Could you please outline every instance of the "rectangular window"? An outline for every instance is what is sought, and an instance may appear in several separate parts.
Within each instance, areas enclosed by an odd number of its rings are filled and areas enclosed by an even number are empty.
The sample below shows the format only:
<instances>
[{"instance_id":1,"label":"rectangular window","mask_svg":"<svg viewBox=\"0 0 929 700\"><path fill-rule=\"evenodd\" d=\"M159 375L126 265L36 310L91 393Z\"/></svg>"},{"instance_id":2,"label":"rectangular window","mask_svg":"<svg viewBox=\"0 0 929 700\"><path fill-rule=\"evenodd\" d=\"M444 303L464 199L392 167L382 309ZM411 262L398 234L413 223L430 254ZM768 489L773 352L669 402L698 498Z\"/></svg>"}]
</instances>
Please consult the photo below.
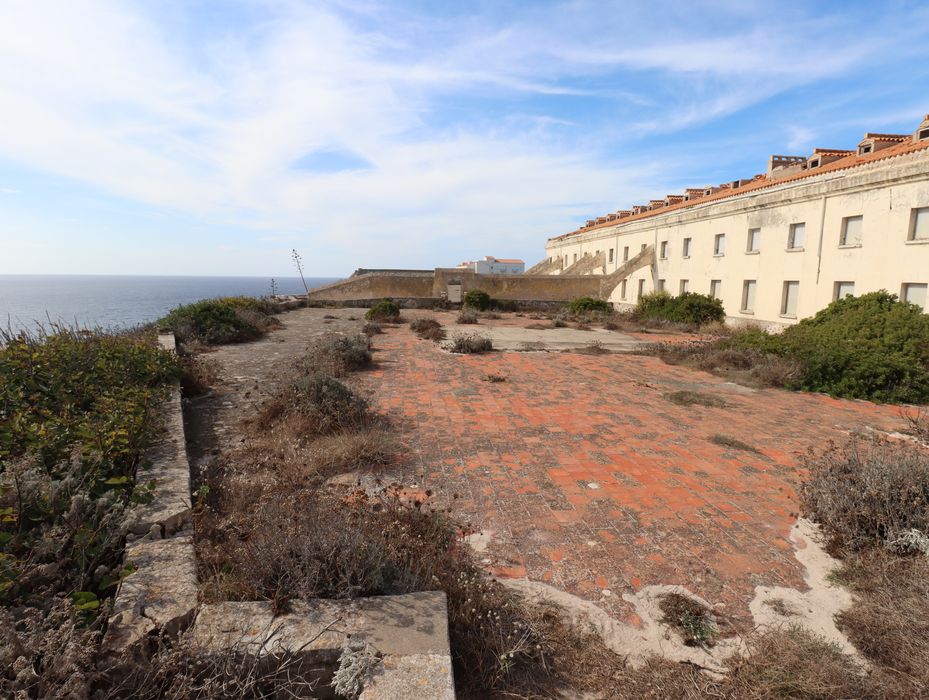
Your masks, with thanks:
<instances>
[{"instance_id":1,"label":"rectangular window","mask_svg":"<svg viewBox=\"0 0 929 700\"><path fill-rule=\"evenodd\" d=\"M660 259L667 259L668 255L668 242L663 240L660 244Z\"/></svg>"},{"instance_id":2,"label":"rectangular window","mask_svg":"<svg viewBox=\"0 0 929 700\"><path fill-rule=\"evenodd\" d=\"M760 252L760 238L761 228L752 228L748 230L747 239L746 252L751 253Z\"/></svg>"},{"instance_id":3,"label":"rectangular window","mask_svg":"<svg viewBox=\"0 0 929 700\"><path fill-rule=\"evenodd\" d=\"M640 251L645 251L647 244L643 243L641 246Z\"/></svg>"},{"instance_id":4,"label":"rectangular window","mask_svg":"<svg viewBox=\"0 0 929 700\"><path fill-rule=\"evenodd\" d=\"M608 263L612 263L614 259L614 249L610 247L608 257Z\"/></svg>"},{"instance_id":5,"label":"rectangular window","mask_svg":"<svg viewBox=\"0 0 929 700\"><path fill-rule=\"evenodd\" d=\"M628 261L629 257L629 246L625 246L623 252L623 262Z\"/></svg>"},{"instance_id":6,"label":"rectangular window","mask_svg":"<svg viewBox=\"0 0 929 700\"><path fill-rule=\"evenodd\" d=\"M790 250L801 249L805 243L805 223L795 223L790 225L787 248Z\"/></svg>"},{"instance_id":7,"label":"rectangular window","mask_svg":"<svg viewBox=\"0 0 929 700\"><path fill-rule=\"evenodd\" d=\"M636 298L641 298L644 294L644 287L645 281L644 279L640 279L639 281L638 279L638 287L637 291L638 293L638 297Z\"/></svg>"},{"instance_id":8,"label":"rectangular window","mask_svg":"<svg viewBox=\"0 0 929 700\"><path fill-rule=\"evenodd\" d=\"M680 286L679 293L682 294L689 292L689 280L683 278L680 282Z\"/></svg>"},{"instance_id":9,"label":"rectangular window","mask_svg":"<svg viewBox=\"0 0 929 700\"><path fill-rule=\"evenodd\" d=\"M693 240L689 237L683 239L683 250L682 254L683 258L689 258L691 253L691 242Z\"/></svg>"},{"instance_id":10,"label":"rectangular window","mask_svg":"<svg viewBox=\"0 0 929 700\"><path fill-rule=\"evenodd\" d=\"M745 280L743 283L743 287L741 307L741 311L745 313L753 313L754 307L756 284L756 280Z\"/></svg>"},{"instance_id":11,"label":"rectangular window","mask_svg":"<svg viewBox=\"0 0 929 700\"><path fill-rule=\"evenodd\" d=\"M785 281L783 285L781 311L781 315L795 318L797 314L797 305L799 290L799 281Z\"/></svg>"},{"instance_id":12,"label":"rectangular window","mask_svg":"<svg viewBox=\"0 0 929 700\"><path fill-rule=\"evenodd\" d=\"M863 216L846 217L842 221L842 228L840 236L840 245L845 246L860 246L862 243L862 236Z\"/></svg>"},{"instance_id":13,"label":"rectangular window","mask_svg":"<svg viewBox=\"0 0 929 700\"><path fill-rule=\"evenodd\" d=\"M627 281L629 280L623 279L621 282L621 299L625 300L627 297Z\"/></svg>"},{"instance_id":14,"label":"rectangular window","mask_svg":"<svg viewBox=\"0 0 929 700\"><path fill-rule=\"evenodd\" d=\"M711 280L710 287L710 296L716 299L721 299L721 280Z\"/></svg>"},{"instance_id":15,"label":"rectangular window","mask_svg":"<svg viewBox=\"0 0 929 700\"><path fill-rule=\"evenodd\" d=\"M846 281L837 281L834 285L834 289L833 300L837 300L845 298L845 297L854 295L854 282Z\"/></svg>"},{"instance_id":16,"label":"rectangular window","mask_svg":"<svg viewBox=\"0 0 929 700\"><path fill-rule=\"evenodd\" d=\"M904 301L914 304L925 310L926 309L927 295L927 284L913 283L904 283L901 296Z\"/></svg>"},{"instance_id":17,"label":"rectangular window","mask_svg":"<svg viewBox=\"0 0 929 700\"><path fill-rule=\"evenodd\" d=\"M721 256L725 254L725 234L716 234L714 241L714 256Z\"/></svg>"},{"instance_id":18,"label":"rectangular window","mask_svg":"<svg viewBox=\"0 0 929 700\"><path fill-rule=\"evenodd\" d=\"M911 219L911 223L909 235L909 240L929 241L929 207L912 209Z\"/></svg>"},{"instance_id":19,"label":"rectangular window","mask_svg":"<svg viewBox=\"0 0 929 700\"><path fill-rule=\"evenodd\" d=\"M577 263L577 253L574 253L573 256L573 262Z\"/></svg>"},{"instance_id":20,"label":"rectangular window","mask_svg":"<svg viewBox=\"0 0 929 700\"><path fill-rule=\"evenodd\" d=\"M660 292L664 292L665 290L666 283L665 279L658 279L657 281L656 290Z\"/></svg>"}]
</instances>

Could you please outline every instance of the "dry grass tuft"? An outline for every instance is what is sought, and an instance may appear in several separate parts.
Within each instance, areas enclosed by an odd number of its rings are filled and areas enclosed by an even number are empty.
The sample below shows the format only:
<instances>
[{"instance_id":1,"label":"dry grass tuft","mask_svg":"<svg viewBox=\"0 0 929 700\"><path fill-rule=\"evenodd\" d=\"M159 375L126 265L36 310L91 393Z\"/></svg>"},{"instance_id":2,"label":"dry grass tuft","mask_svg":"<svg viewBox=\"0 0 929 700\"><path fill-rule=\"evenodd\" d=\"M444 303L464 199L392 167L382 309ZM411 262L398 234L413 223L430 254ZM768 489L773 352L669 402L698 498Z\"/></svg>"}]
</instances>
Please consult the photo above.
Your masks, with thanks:
<instances>
[{"instance_id":1,"label":"dry grass tuft","mask_svg":"<svg viewBox=\"0 0 929 700\"><path fill-rule=\"evenodd\" d=\"M457 334L453 335L448 349L453 353L468 354L479 354L491 351L493 350L493 344L490 338L485 337L475 333L476 334Z\"/></svg>"},{"instance_id":2,"label":"dry grass tuft","mask_svg":"<svg viewBox=\"0 0 929 700\"><path fill-rule=\"evenodd\" d=\"M899 697L925 697L929 692L929 558L920 555L901 557L886 550L873 548L858 555L849 556L839 573L840 579L855 592L857 600L852 608L840 614L838 622L855 645L868 659L891 671L907 691Z\"/></svg>"},{"instance_id":3,"label":"dry grass tuft","mask_svg":"<svg viewBox=\"0 0 929 700\"><path fill-rule=\"evenodd\" d=\"M422 318L414 320L410 324L411 330L417 334L420 338L438 342L443 340L447 337L445 331L437 320L433 318Z\"/></svg>"},{"instance_id":4,"label":"dry grass tuft","mask_svg":"<svg viewBox=\"0 0 929 700\"><path fill-rule=\"evenodd\" d=\"M721 398L710 394L686 390L682 390L663 395L664 398L677 405L686 406L700 405L705 407L722 408L728 406L727 402Z\"/></svg>"},{"instance_id":5,"label":"dry grass tuft","mask_svg":"<svg viewBox=\"0 0 929 700\"><path fill-rule=\"evenodd\" d=\"M735 438L721 434L715 434L710 439L711 442L718 445L730 448L749 452L757 454L763 454L757 448L749 444Z\"/></svg>"},{"instance_id":6,"label":"dry grass tuft","mask_svg":"<svg viewBox=\"0 0 929 700\"><path fill-rule=\"evenodd\" d=\"M479 324L477 312L470 309L464 309L457 315L457 324L464 325Z\"/></svg>"},{"instance_id":7,"label":"dry grass tuft","mask_svg":"<svg viewBox=\"0 0 929 700\"><path fill-rule=\"evenodd\" d=\"M311 343L307 351L298 363L298 370L304 374L321 373L335 377L343 377L352 372L367 368L371 365L372 361L370 338L364 334L350 336L334 333L327 333Z\"/></svg>"},{"instance_id":8,"label":"dry grass tuft","mask_svg":"<svg viewBox=\"0 0 929 700\"><path fill-rule=\"evenodd\" d=\"M689 646L709 647L713 645L718 634L714 618L707 608L692 598L676 593L670 593L663 596L659 604L664 617L662 621L671 626L680 634L685 644Z\"/></svg>"},{"instance_id":9,"label":"dry grass tuft","mask_svg":"<svg viewBox=\"0 0 929 700\"><path fill-rule=\"evenodd\" d=\"M380 323L374 322L369 321L364 324L362 331L366 336L371 337L383 333L383 329Z\"/></svg>"},{"instance_id":10,"label":"dry grass tuft","mask_svg":"<svg viewBox=\"0 0 929 700\"><path fill-rule=\"evenodd\" d=\"M854 440L840 448L834 447L821 454L807 458L805 465L810 476L800 489L800 503L804 513L821 525L832 551L859 551L871 546L889 546L899 549L909 533L914 532L929 536L929 453L921 447L897 440Z\"/></svg>"}]
</instances>

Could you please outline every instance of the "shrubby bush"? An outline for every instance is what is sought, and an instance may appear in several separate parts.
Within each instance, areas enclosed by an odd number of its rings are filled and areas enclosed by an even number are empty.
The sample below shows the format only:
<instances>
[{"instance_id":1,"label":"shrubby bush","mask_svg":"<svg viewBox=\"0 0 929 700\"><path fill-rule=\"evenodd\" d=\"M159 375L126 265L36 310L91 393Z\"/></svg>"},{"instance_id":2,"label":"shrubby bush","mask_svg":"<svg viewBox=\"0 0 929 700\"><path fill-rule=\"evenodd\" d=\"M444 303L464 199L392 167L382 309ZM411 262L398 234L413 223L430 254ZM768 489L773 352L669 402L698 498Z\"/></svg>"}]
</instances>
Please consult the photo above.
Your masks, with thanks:
<instances>
[{"instance_id":1,"label":"shrubby bush","mask_svg":"<svg viewBox=\"0 0 929 700\"><path fill-rule=\"evenodd\" d=\"M490 338L476 334L457 334L452 337L452 341L449 348L453 353L476 354L492 351L493 344Z\"/></svg>"},{"instance_id":2,"label":"shrubby bush","mask_svg":"<svg viewBox=\"0 0 929 700\"><path fill-rule=\"evenodd\" d=\"M882 402L929 403L929 316L915 305L898 301L896 296L884 290L857 297L848 297L834 302L811 318L805 319L780 334L760 338L756 341L766 350L802 362L805 370L795 386L801 389L822 392L838 397L861 398Z\"/></svg>"},{"instance_id":3,"label":"shrubby bush","mask_svg":"<svg viewBox=\"0 0 929 700\"><path fill-rule=\"evenodd\" d=\"M198 342L208 345L241 342L257 339L278 323L270 316L274 311L274 305L268 301L247 297L223 297L214 299L208 299L177 307L157 322L159 328L168 331L172 331L182 343Z\"/></svg>"},{"instance_id":4,"label":"shrubby bush","mask_svg":"<svg viewBox=\"0 0 929 700\"><path fill-rule=\"evenodd\" d=\"M370 337L365 334L360 334L348 336L335 333L331 333L322 336L312 343L299 363L300 367L305 374L323 373L336 377L341 377L351 372L369 367L372 361Z\"/></svg>"},{"instance_id":5,"label":"shrubby bush","mask_svg":"<svg viewBox=\"0 0 929 700\"><path fill-rule=\"evenodd\" d=\"M800 503L805 515L820 524L834 549L856 551L875 545L904 549L909 538L916 542L912 533L919 533L929 543L929 453L904 441L853 442L840 449L834 449L805 461L810 477L800 488Z\"/></svg>"},{"instance_id":6,"label":"shrubby bush","mask_svg":"<svg viewBox=\"0 0 929 700\"><path fill-rule=\"evenodd\" d=\"M369 321L390 322L394 322L399 320L401 310L399 305L394 300L385 298L374 305L365 313L365 319Z\"/></svg>"},{"instance_id":7,"label":"shrubby bush","mask_svg":"<svg viewBox=\"0 0 929 700\"><path fill-rule=\"evenodd\" d=\"M466 308L459 312L457 319L457 324L464 325L476 324L479 322L477 313L475 311Z\"/></svg>"},{"instance_id":8,"label":"shrubby bush","mask_svg":"<svg viewBox=\"0 0 929 700\"><path fill-rule=\"evenodd\" d=\"M445 339L446 334L440 323L435 318L420 318L410 322L410 329L414 332L421 338L431 340L437 342Z\"/></svg>"},{"instance_id":9,"label":"shrubby bush","mask_svg":"<svg viewBox=\"0 0 929 700\"><path fill-rule=\"evenodd\" d=\"M470 290L463 295L463 306L472 308L480 311L484 311L490 308L493 302L490 296L487 292L480 290Z\"/></svg>"},{"instance_id":10,"label":"shrubby bush","mask_svg":"<svg viewBox=\"0 0 929 700\"><path fill-rule=\"evenodd\" d=\"M721 322L725 320L725 312L721 301L708 295L686 292L674 297L665 292L654 292L642 296L638 301L634 314L636 318L646 320L660 320L685 324L702 325L713 322Z\"/></svg>"},{"instance_id":11,"label":"shrubby bush","mask_svg":"<svg viewBox=\"0 0 929 700\"><path fill-rule=\"evenodd\" d=\"M591 313L608 314L613 312L612 306L609 302L587 296L583 296L573 300L566 305L566 309L573 315L587 314Z\"/></svg>"},{"instance_id":12,"label":"shrubby bush","mask_svg":"<svg viewBox=\"0 0 929 700\"><path fill-rule=\"evenodd\" d=\"M284 388L265 404L258 419L258 425L269 428L285 417L299 416L303 424L303 430L308 435L325 435L347 430L360 429L370 423L372 416L367 401L337 379L319 372L301 376Z\"/></svg>"}]
</instances>

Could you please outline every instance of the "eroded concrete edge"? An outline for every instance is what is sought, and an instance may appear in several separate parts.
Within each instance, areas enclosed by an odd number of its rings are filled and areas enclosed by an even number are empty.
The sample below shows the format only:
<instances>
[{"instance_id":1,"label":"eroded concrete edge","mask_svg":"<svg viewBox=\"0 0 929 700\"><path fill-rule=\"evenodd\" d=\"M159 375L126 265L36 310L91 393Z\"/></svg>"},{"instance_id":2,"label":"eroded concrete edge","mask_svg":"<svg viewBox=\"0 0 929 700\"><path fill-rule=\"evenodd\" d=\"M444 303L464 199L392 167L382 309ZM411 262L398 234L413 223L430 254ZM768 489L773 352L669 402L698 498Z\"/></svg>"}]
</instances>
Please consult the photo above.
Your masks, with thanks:
<instances>
[{"instance_id":1,"label":"eroded concrete edge","mask_svg":"<svg viewBox=\"0 0 929 700\"><path fill-rule=\"evenodd\" d=\"M113 657L137 650L150 635L161 633L177 635L192 623L198 601L198 585L192 527L190 495L190 472L182 410L180 384L175 382L164 405L166 422L165 433L147 454L151 466L138 474L138 483L155 480L154 498L151 503L139 507L132 513L124 560L137 569L120 582L103 644L104 654ZM173 352L176 348L174 335L160 335L158 341L162 348Z\"/></svg>"},{"instance_id":2,"label":"eroded concrete edge","mask_svg":"<svg viewBox=\"0 0 929 700\"><path fill-rule=\"evenodd\" d=\"M668 593L679 593L695 600L711 610L714 606L680 585L652 585L622 597L633 606L642 625L636 626L615 619L596 604L541 582L524 579L500 579L501 583L524 594L530 599L555 603L565 610L568 620L580 629L587 629L599 635L608 648L626 659L633 668L641 667L650 656L659 656L673 661L691 663L713 672L724 672L724 659L745 649L744 639L734 637L720 639L712 648L690 647L665 623L659 606L662 596ZM785 587L757 586L749 608L758 631L775 629L788 625L801 626L835 644L862 663L862 658L850 641L836 626L835 617L854 603L851 592L829 580L829 576L840 564L821 547L819 527L802 517L792 526L789 536L796 558L804 568L804 578L809 589L805 591ZM783 608L772 602L777 600L783 602Z\"/></svg>"},{"instance_id":3,"label":"eroded concrete edge","mask_svg":"<svg viewBox=\"0 0 929 700\"><path fill-rule=\"evenodd\" d=\"M442 591L428 591L403 595L370 597L351 600L333 600L319 599L295 602L290 613L275 616L270 603L261 601L216 603L201 606L191 631L192 642L206 651L234 649L259 657L284 650L296 654L310 666L336 666L348 640L360 640L378 654L377 665L367 679L360 697L366 700L399 700L413 697L423 700L453 700L455 696L447 620L447 599Z\"/></svg>"}]
</instances>

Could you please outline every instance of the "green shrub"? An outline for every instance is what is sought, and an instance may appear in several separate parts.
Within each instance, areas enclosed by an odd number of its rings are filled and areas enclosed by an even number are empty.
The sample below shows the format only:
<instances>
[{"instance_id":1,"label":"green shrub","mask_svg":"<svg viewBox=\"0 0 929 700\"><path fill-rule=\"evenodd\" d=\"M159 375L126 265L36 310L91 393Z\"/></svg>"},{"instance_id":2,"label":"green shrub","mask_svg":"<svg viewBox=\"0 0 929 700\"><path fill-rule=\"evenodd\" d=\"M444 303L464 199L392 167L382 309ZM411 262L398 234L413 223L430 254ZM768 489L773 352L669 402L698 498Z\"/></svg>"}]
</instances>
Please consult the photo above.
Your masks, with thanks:
<instances>
[{"instance_id":1,"label":"green shrub","mask_svg":"<svg viewBox=\"0 0 929 700\"><path fill-rule=\"evenodd\" d=\"M373 305L365 314L365 319L369 321L391 322L399 320L401 310L399 305L391 299L386 298Z\"/></svg>"},{"instance_id":2,"label":"green shrub","mask_svg":"<svg viewBox=\"0 0 929 700\"><path fill-rule=\"evenodd\" d=\"M493 302L489 294L481 290L470 290L463 295L463 305L480 311L484 311L490 308Z\"/></svg>"},{"instance_id":3,"label":"green shrub","mask_svg":"<svg viewBox=\"0 0 929 700\"><path fill-rule=\"evenodd\" d=\"M811 318L805 319L785 330L782 334L765 339L768 350L801 361L805 368L796 388L826 393L839 397L860 398L883 402L929 403L929 316L914 305L898 301L896 296L883 290L857 297L848 297L834 302Z\"/></svg>"},{"instance_id":4,"label":"green shrub","mask_svg":"<svg viewBox=\"0 0 929 700\"><path fill-rule=\"evenodd\" d=\"M180 376L182 370L175 356L157 347L152 336L60 330L41 338L24 335L0 337L0 602L19 602L42 608L51 603L54 594L73 593L81 611L90 616L99 606L99 599L111 593L119 574L126 508L132 499L144 498L147 489L133 490L143 451L151 444L160 426L156 410L164 396L163 385Z\"/></svg>"},{"instance_id":5,"label":"green shrub","mask_svg":"<svg viewBox=\"0 0 929 700\"><path fill-rule=\"evenodd\" d=\"M672 296L665 292L654 292L640 297L634 313L637 319L662 320L676 323L702 325L712 322L721 322L725 320L725 312L721 301L710 296L695 293L685 292L677 296Z\"/></svg>"},{"instance_id":6,"label":"green shrub","mask_svg":"<svg viewBox=\"0 0 929 700\"><path fill-rule=\"evenodd\" d=\"M609 302L587 296L582 296L568 303L566 307L571 314L575 315L584 314L592 312L604 314L610 314L613 310L612 306Z\"/></svg>"},{"instance_id":7,"label":"green shrub","mask_svg":"<svg viewBox=\"0 0 929 700\"><path fill-rule=\"evenodd\" d=\"M156 323L160 329L172 331L183 344L194 341L210 345L249 341L260 337L275 323L268 315L273 312L273 305L266 301L245 297L226 297L214 299L203 300L175 308Z\"/></svg>"}]
</instances>

